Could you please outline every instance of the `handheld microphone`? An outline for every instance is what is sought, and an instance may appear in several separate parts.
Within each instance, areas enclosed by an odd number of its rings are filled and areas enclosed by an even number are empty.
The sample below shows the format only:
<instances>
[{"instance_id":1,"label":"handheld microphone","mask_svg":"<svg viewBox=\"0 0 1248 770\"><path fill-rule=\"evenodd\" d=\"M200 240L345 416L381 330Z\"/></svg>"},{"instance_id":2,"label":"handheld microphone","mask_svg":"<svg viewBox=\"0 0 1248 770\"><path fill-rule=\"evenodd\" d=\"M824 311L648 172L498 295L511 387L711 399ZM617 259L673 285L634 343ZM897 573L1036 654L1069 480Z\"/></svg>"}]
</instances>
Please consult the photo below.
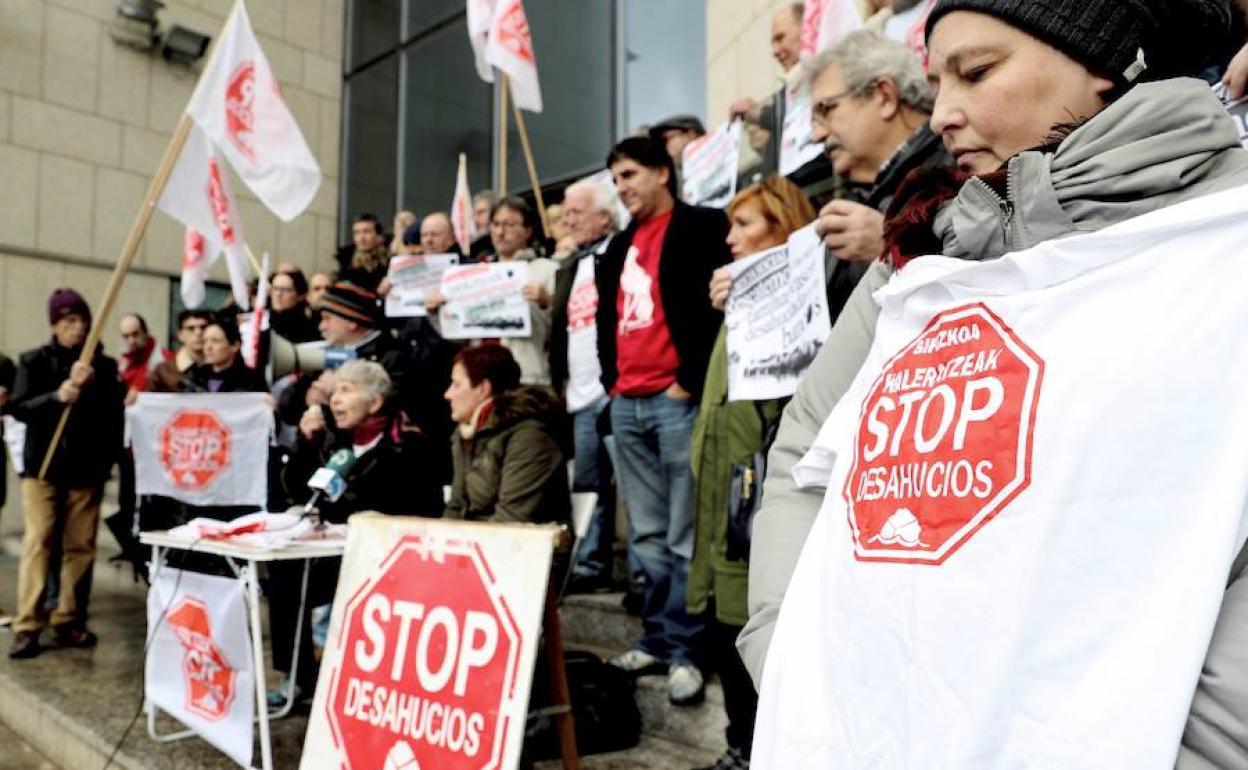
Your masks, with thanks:
<instances>
[{"instance_id":1,"label":"handheld microphone","mask_svg":"<svg viewBox=\"0 0 1248 770\"><path fill-rule=\"evenodd\" d=\"M304 515L311 515L316 509L317 504L323 499L333 503L340 499L346 488L345 477L357 461L355 454L350 449L342 448L333 454L323 467L319 468L308 480L307 485L313 491L313 495L304 508Z\"/></svg>"}]
</instances>

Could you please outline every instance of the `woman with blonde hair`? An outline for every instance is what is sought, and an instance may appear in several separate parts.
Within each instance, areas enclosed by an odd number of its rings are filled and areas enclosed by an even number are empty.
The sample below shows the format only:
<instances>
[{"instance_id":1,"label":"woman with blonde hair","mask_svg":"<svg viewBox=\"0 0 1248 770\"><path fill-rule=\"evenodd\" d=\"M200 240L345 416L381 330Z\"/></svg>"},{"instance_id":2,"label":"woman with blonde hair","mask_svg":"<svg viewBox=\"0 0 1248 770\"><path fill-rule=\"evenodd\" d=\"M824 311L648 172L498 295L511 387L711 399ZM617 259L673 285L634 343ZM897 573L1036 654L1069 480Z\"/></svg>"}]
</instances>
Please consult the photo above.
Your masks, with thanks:
<instances>
[{"instance_id":1,"label":"woman with blonde hair","mask_svg":"<svg viewBox=\"0 0 1248 770\"><path fill-rule=\"evenodd\" d=\"M687 590L688 610L700 614L713 608L714 618L709 624L710 657L719 670L729 722L726 732L728 750L713 767L717 770L748 769L757 698L754 687L735 649L735 641L747 619L748 517L734 516L729 507L745 512L758 485L751 479L754 455L766 449L767 435L778 421L785 400L728 402L726 327L721 327L710 361L692 441L692 464L696 482L695 543ZM785 244L791 234L815 219L814 209L795 184L775 174L739 193L726 209L732 226L727 239L734 261ZM713 306L722 311L732 286L727 267L716 271L709 287Z\"/></svg>"}]
</instances>

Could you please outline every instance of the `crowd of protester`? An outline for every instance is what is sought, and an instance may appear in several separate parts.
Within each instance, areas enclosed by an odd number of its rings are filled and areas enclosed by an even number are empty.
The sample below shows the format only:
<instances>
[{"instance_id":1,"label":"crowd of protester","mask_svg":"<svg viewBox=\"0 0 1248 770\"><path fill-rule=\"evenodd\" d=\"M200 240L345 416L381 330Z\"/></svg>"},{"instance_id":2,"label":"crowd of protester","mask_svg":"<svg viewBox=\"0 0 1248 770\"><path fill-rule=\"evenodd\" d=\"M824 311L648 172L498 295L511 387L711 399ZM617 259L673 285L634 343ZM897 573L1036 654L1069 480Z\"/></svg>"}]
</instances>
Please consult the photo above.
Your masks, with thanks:
<instances>
[{"instance_id":1,"label":"crowd of protester","mask_svg":"<svg viewBox=\"0 0 1248 770\"><path fill-rule=\"evenodd\" d=\"M933 210L905 183L926 172L991 173L1029 143L1000 158L958 154L963 117L940 112L935 88L967 88L1004 63L963 63L933 79L906 38L927 3L898 0L871 4L869 24L807 62L798 61L802 6L784 6L774 17L770 46L789 83L809 84L813 140L827 148L822 157L784 178L772 172L783 99L741 99L730 111L750 124L741 190L723 211L681 201L679 155L705 128L694 116L674 116L616 144L606 159L615 187L588 179L566 187L550 233L524 198L477 195L472 210L480 237L462 254L447 213L399 211L388 232L379 215L359 213L332 272L305 272L297 262L283 262L268 280L269 335L293 343L321 342L352 354L342 367L274 376L244 363L237 311L190 309L177 316L175 347L165 348L136 312L119 319L117 360L99 350L89 365L78 361L93 315L79 292L59 288L47 301L51 340L13 362L0 355L0 409L26 426L21 510L25 527L11 658L30 658L45 649L41 631L51 628L51 647L88 647L97 641L85 623L103 486L119 465L118 540L135 529L165 528L198 516L234 517L240 510L195 508L167 500L135 497L133 458L122 449L123 409L143 393L269 392L278 422L268 508L276 511L308 500L308 477L340 448L356 453L344 496L320 511L331 522L360 511L504 522L569 522L570 491L597 493L589 525L568 565L573 593L627 588L644 630L631 648L610 663L635 675L666 672L668 697L677 706L702 702L707 674L717 672L724 688L728 749L716 769L748 768L757 698L754 685L783 591L818 501L777 482L773 506L804 506L806 523L776 519L761 543L732 522L730 506L757 505L761 476L742 500L734 468L747 467L780 436L776 477L787 474L830 409L832 396L801 391L795 400L729 402L724 308L733 283L726 265L779 244L812 222L824 243L827 298L833 320L846 314L829 344L844 361L860 360L870 339L838 343L843 328L869 326L863 298L887 279L897 254L915 248L914 219ZM427 317L391 319L383 313L393 255L454 254L463 262L524 262L532 336L461 343L442 338L438 311L447 298L430 294ZM275 666L290 671L296 602L271 603ZM332 601L338 564L325 560L310 577L308 607ZM1102 61L1047 27L1027 29L1096 72ZM309 634L302 635L298 680L284 689L310 694L317 670ZM275 565L266 584L272 597L297 592L299 575ZM939 2L1012 20L1014 2ZM47 472L39 473L63 409L73 407ZM813 376L842 390L855 366L831 374L818 362ZM1234 90L1243 90L1248 58L1241 54L1226 75ZM1198 75L1225 52L1210 47L1208 58L1165 76ZM627 541L624 581L616 581L616 540ZM48 583L58 586L54 610L44 610ZM627 532L616 532L616 504L626 511ZM929 232L918 248L942 251ZM997 107L1026 114L1026 104Z\"/></svg>"}]
</instances>

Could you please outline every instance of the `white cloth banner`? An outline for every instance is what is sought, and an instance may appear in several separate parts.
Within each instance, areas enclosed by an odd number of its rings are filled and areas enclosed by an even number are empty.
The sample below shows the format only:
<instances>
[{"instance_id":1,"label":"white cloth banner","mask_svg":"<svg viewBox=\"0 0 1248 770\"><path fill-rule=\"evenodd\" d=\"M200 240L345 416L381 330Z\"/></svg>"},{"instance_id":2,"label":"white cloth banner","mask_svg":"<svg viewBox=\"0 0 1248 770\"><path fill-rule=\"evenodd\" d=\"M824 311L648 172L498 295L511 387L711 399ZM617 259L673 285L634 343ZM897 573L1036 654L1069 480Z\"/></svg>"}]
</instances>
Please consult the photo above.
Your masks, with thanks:
<instances>
[{"instance_id":1,"label":"white cloth banner","mask_svg":"<svg viewBox=\"0 0 1248 770\"><path fill-rule=\"evenodd\" d=\"M203 303L208 272L222 252L226 254L228 271L236 303L244 309L249 306L248 277L250 269L244 249L245 240L238 209L225 172L209 139L199 127L192 126L185 144L172 170L166 187L158 201L159 208L188 228L185 236L181 296L186 307L198 307Z\"/></svg>"},{"instance_id":2,"label":"white cloth banner","mask_svg":"<svg viewBox=\"0 0 1248 770\"><path fill-rule=\"evenodd\" d=\"M811 225L793 234L786 245L737 261L727 267L734 281L725 309L729 401L777 399L791 396L832 330L824 274L824 252L821 240Z\"/></svg>"},{"instance_id":3,"label":"white cloth banner","mask_svg":"<svg viewBox=\"0 0 1248 770\"><path fill-rule=\"evenodd\" d=\"M494 0L466 0L466 21L469 38L474 55L474 62L478 73L482 80L489 83L494 81L493 71L486 54L488 36L494 13Z\"/></svg>"},{"instance_id":4,"label":"white cloth banner","mask_svg":"<svg viewBox=\"0 0 1248 770\"><path fill-rule=\"evenodd\" d=\"M425 305L427 294L439 290L443 274L450 268L458 264L459 257L455 254L438 254L434 255L408 255L391 257L387 274L392 286L385 300L385 312L387 317L422 317L428 315Z\"/></svg>"},{"instance_id":5,"label":"white cloth banner","mask_svg":"<svg viewBox=\"0 0 1248 770\"><path fill-rule=\"evenodd\" d=\"M143 393L126 411L127 436L134 452L137 494L167 496L191 505L264 505L267 498L268 449L274 430L273 414L265 393L189 394Z\"/></svg>"},{"instance_id":6,"label":"white cloth banner","mask_svg":"<svg viewBox=\"0 0 1248 770\"><path fill-rule=\"evenodd\" d=\"M242 583L238 580L163 567L156 570L151 579L147 607L149 647L145 663L145 698L180 721L243 767L250 767L253 754L253 720L256 705L254 668Z\"/></svg>"},{"instance_id":7,"label":"white cloth banner","mask_svg":"<svg viewBox=\"0 0 1248 770\"><path fill-rule=\"evenodd\" d=\"M508 75L515 103L519 108L538 113L542 112L543 105L531 32L521 0L496 0L487 42L486 55L487 61Z\"/></svg>"},{"instance_id":8,"label":"white cloth banner","mask_svg":"<svg viewBox=\"0 0 1248 770\"><path fill-rule=\"evenodd\" d=\"M875 296L883 308L869 357L793 475L805 486L826 487L825 501L790 581L764 671L753 760L756 768L1083 768L1101 770L1172 769L1234 558L1248 534L1248 400L1242 396L1248 363L1248 306L1228 288L1248 283L1248 262L1239 258L1248 235L1248 190L1240 188L1152 213L1097 233L1068 237L987 263L928 257L914 261Z\"/></svg>"},{"instance_id":9,"label":"white cloth banner","mask_svg":"<svg viewBox=\"0 0 1248 770\"><path fill-rule=\"evenodd\" d=\"M472 242L478 237L471 193L469 187L465 157L461 152L459 159L456 184L450 209L450 218L454 235L461 252L465 255L469 254Z\"/></svg>"},{"instance_id":10,"label":"white cloth banner","mask_svg":"<svg viewBox=\"0 0 1248 770\"><path fill-rule=\"evenodd\" d=\"M864 22L857 0L806 0L803 6L803 15L801 35L801 56L805 58L812 57L825 50L849 34L863 28Z\"/></svg>"},{"instance_id":11,"label":"white cloth banner","mask_svg":"<svg viewBox=\"0 0 1248 770\"><path fill-rule=\"evenodd\" d=\"M686 203L717 208L725 207L732 199L736 192L741 138L741 121L737 120L723 125L713 132L691 142L685 147L682 157L682 193Z\"/></svg>"},{"instance_id":12,"label":"white cloth banner","mask_svg":"<svg viewBox=\"0 0 1248 770\"><path fill-rule=\"evenodd\" d=\"M439 317L442 336L447 339L503 338L528 337L532 335L532 321L529 303L522 296L523 285L527 282L528 270L524 262L495 263L463 265L447 269L442 278L441 291L448 301L440 308Z\"/></svg>"},{"instance_id":13,"label":"white cloth banner","mask_svg":"<svg viewBox=\"0 0 1248 770\"><path fill-rule=\"evenodd\" d=\"M244 182L261 201L284 221L289 221L305 210L314 198L321 183L320 169L284 100L278 83L254 34L243 2L237 1L234 6L186 111L225 155Z\"/></svg>"}]
</instances>

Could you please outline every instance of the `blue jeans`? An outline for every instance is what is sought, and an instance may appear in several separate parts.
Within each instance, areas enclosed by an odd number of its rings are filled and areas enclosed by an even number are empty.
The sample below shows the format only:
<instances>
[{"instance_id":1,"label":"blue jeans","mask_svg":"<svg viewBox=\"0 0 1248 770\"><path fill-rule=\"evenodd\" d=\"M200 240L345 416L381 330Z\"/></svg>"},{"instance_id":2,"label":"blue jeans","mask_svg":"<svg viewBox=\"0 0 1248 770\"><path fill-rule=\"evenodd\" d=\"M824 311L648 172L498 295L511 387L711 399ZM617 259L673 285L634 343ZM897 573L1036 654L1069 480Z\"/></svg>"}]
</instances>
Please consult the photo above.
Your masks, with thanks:
<instances>
[{"instance_id":1,"label":"blue jeans","mask_svg":"<svg viewBox=\"0 0 1248 770\"><path fill-rule=\"evenodd\" d=\"M642 612L643 634L636 647L672 664L702 664L705 648L706 622L702 616L688 613L686 605L688 576L694 541L694 483L690 461L690 442L698 405L693 401L681 401L659 394L640 398L620 396L613 401L611 415L616 448L617 478L627 507L631 529L630 546L645 578L645 599Z\"/></svg>"},{"instance_id":2,"label":"blue jeans","mask_svg":"<svg viewBox=\"0 0 1248 770\"><path fill-rule=\"evenodd\" d=\"M585 535L578 544L574 572L582 577L611 580L614 538L615 497L612 485L612 462L605 440L598 434L597 423L600 413L610 405L610 399L604 395L599 401L573 414L574 472L572 483L574 492L593 492L599 495Z\"/></svg>"}]
</instances>

